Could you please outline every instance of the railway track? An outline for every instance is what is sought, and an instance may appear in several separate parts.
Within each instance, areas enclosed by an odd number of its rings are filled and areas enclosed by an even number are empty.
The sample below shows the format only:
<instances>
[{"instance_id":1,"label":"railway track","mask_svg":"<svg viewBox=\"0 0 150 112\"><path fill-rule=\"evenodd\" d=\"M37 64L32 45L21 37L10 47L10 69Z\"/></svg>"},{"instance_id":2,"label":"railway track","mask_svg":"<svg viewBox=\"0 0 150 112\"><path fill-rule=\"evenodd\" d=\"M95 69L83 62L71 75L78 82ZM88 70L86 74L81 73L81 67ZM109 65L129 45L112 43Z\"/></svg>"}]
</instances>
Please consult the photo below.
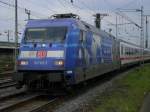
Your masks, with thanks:
<instances>
[{"instance_id":1,"label":"railway track","mask_svg":"<svg viewBox=\"0 0 150 112\"><path fill-rule=\"evenodd\" d=\"M8 78L4 77L6 78L0 78L0 100L4 98L14 96L18 94L22 93L26 91L26 88L25 87L21 88L23 89L17 90L15 86L16 86L17 83L13 81L11 77L6 77Z\"/></svg>"},{"instance_id":2,"label":"railway track","mask_svg":"<svg viewBox=\"0 0 150 112\"><path fill-rule=\"evenodd\" d=\"M53 97L45 95L35 94L25 94L25 91L24 93L18 94L7 98L6 96L4 99L0 99L0 112L40 112L44 110L49 110L49 106L53 107L53 105L56 105L58 100L58 97ZM117 77L120 72L114 74L114 71L113 73L109 73L108 77L102 76L100 77L101 81L97 78L94 80L89 81L91 82L91 83L87 85L87 89L86 87L80 88L80 86L77 90L77 93L76 91L74 92L78 94L77 95L65 98L64 97L61 103L60 98L59 99L60 105L62 102L66 102L69 99L71 99L78 96L78 95L82 95L82 94L86 93L87 90L89 90L89 88L92 88L96 86L96 85L100 85L104 83L105 84L108 80L108 82L114 78L115 77ZM80 104L79 101L76 101L79 103L74 103L76 104ZM127 71L125 70L121 71L123 72ZM84 101L85 98L81 99ZM66 103L67 107L68 107L68 102L67 105ZM74 106L71 107L74 108ZM61 109L60 112L62 111Z\"/></svg>"},{"instance_id":3,"label":"railway track","mask_svg":"<svg viewBox=\"0 0 150 112\"><path fill-rule=\"evenodd\" d=\"M2 78L4 79L0 79L0 89L2 89L15 86L16 85L16 81L15 83L11 78Z\"/></svg>"},{"instance_id":4,"label":"railway track","mask_svg":"<svg viewBox=\"0 0 150 112\"><path fill-rule=\"evenodd\" d=\"M25 94L23 93L16 96L14 96L7 98L1 99L0 102L0 112L38 112L42 111L42 110L47 108L50 104L56 101L57 99L56 97L52 97L47 95L33 94Z\"/></svg>"},{"instance_id":5,"label":"railway track","mask_svg":"<svg viewBox=\"0 0 150 112\"><path fill-rule=\"evenodd\" d=\"M0 80L3 79L11 78L12 76L15 72L13 71L8 71L4 72L0 72Z\"/></svg>"}]
</instances>

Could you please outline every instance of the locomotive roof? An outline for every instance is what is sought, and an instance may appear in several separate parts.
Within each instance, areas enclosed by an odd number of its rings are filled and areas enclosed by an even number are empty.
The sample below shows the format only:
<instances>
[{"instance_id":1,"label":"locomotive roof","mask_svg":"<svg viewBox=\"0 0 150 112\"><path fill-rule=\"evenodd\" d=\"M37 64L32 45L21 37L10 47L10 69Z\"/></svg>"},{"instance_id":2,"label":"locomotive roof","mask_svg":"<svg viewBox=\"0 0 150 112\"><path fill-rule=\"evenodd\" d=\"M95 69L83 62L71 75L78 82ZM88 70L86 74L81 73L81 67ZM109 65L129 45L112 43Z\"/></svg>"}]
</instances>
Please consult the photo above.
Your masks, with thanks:
<instances>
[{"instance_id":1,"label":"locomotive roof","mask_svg":"<svg viewBox=\"0 0 150 112\"><path fill-rule=\"evenodd\" d=\"M89 30L93 32L102 36L103 37L110 38L110 37L114 39L116 38L112 35L104 31L99 29L94 26L89 24L84 21L77 20L77 22L80 28L84 30Z\"/></svg>"},{"instance_id":2,"label":"locomotive roof","mask_svg":"<svg viewBox=\"0 0 150 112\"><path fill-rule=\"evenodd\" d=\"M26 26L27 27L43 27L58 26L67 26L68 24L68 26L75 21L73 20L75 19L32 19L34 20L29 20Z\"/></svg>"},{"instance_id":3,"label":"locomotive roof","mask_svg":"<svg viewBox=\"0 0 150 112\"><path fill-rule=\"evenodd\" d=\"M140 46L127 41L123 41L125 40L115 38L114 36L104 31L99 29L94 26L87 23L78 19L72 18L65 18L61 19L39 19L29 20L26 26L28 28L33 27L31 28L36 27L43 27L58 26L69 26L73 24L75 24L81 29L86 31L88 30L100 35L103 37L108 38L116 39L118 41L122 42L136 46L140 47Z\"/></svg>"},{"instance_id":4,"label":"locomotive roof","mask_svg":"<svg viewBox=\"0 0 150 112\"><path fill-rule=\"evenodd\" d=\"M78 19L72 18L64 18L62 19L39 19L29 20L26 26L28 28L33 27L31 28L36 27L43 27L58 26L70 26L71 24L75 24L81 29L86 31L88 30L94 32L96 34L102 35L101 36L106 38L110 38L110 37L114 39L115 37L112 35L111 35L104 31L99 29L94 26L87 23Z\"/></svg>"}]
</instances>

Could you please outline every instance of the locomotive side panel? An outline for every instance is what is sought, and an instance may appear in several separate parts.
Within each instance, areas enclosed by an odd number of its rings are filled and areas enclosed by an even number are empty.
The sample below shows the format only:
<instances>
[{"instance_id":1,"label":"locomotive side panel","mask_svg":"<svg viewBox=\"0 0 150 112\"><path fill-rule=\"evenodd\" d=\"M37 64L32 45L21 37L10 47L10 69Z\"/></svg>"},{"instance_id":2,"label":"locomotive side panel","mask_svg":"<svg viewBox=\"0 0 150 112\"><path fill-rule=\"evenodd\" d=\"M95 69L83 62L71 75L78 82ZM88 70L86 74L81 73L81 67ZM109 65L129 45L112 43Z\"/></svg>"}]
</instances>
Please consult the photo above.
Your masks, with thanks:
<instances>
[{"instance_id":1,"label":"locomotive side panel","mask_svg":"<svg viewBox=\"0 0 150 112\"><path fill-rule=\"evenodd\" d=\"M84 37L82 47L83 50L79 50L79 58L80 56L82 57L80 61L81 63L84 62L84 64L81 64L77 65L76 70L75 79L78 84L81 81L87 80L98 76L103 74L120 68L120 64L119 47L119 42L115 39L109 35L103 32L101 32L105 34L103 34L94 32L94 30L90 29L91 30L84 31ZM81 65L83 66L80 66ZM79 66L81 67L78 67Z\"/></svg>"}]
</instances>

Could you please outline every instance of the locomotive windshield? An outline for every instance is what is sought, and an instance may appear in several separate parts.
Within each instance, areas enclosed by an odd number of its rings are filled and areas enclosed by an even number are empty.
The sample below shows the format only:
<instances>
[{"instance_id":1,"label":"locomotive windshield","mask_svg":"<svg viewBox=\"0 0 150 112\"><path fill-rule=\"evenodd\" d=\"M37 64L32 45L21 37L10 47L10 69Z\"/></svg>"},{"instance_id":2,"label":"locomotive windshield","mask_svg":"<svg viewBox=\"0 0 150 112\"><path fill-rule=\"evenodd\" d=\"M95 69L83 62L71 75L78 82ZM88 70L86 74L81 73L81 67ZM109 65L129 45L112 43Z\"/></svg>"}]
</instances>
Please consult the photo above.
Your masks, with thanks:
<instances>
[{"instance_id":1,"label":"locomotive windshield","mask_svg":"<svg viewBox=\"0 0 150 112\"><path fill-rule=\"evenodd\" d=\"M67 28L65 27L48 27L46 28L29 28L26 30L25 37L25 41L28 42L63 42L66 36L67 30Z\"/></svg>"}]
</instances>

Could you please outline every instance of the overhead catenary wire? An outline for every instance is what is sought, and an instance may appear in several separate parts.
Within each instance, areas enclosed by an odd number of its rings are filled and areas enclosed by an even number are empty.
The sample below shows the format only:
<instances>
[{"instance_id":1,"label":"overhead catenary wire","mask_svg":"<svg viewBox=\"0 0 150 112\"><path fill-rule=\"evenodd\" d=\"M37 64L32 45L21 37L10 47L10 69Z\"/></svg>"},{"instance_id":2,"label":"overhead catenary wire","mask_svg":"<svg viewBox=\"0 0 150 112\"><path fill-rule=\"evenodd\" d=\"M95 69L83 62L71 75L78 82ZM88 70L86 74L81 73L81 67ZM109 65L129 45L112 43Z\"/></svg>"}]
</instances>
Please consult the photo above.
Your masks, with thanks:
<instances>
[{"instance_id":1,"label":"overhead catenary wire","mask_svg":"<svg viewBox=\"0 0 150 112\"><path fill-rule=\"evenodd\" d=\"M72 12L73 9L70 6L72 6L70 4L68 5L68 4L64 4L67 3L65 0L61 1L61 0L56 0L58 4L59 3L62 7L64 7L65 10L67 9L67 11L69 11ZM48 0L45 0L48 1ZM59 12L59 13L61 13ZM65 3L64 2L65 2Z\"/></svg>"},{"instance_id":2,"label":"overhead catenary wire","mask_svg":"<svg viewBox=\"0 0 150 112\"><path fill-rule=\"evenodd\" d=\"M92 11L94 13L96 13L95 10L94 10L87 5L86 6L85 2L83 2L82 0L80 1L82 5L83 5L88 9Z\"/></svg>"},{"instance_id":3,"label":"overhead catenary wire","mask_svg":"<svg viewBox=\"0 0 150 112\"><path fill-rule=\"evenodd\" d=\"M13 21L14 21L14 17L8 17L10 18L6 17L3 16L3 19L2 17L0 18L1 22L9 23ZM1 7L9 9L9 5L8 7L6 6L4 6L0 4L0 8ZM18 23L23 25L23 22L20 22ZM25 20L20 20L20 19L18 20L23 21Z\"/></svg>"},{"instance_id":4,"label":"overhead catenary wire","mask_svg":"<svg viewBox=\"0 0 150 112\"><path fill-rule=\"evenodd\" d=\"M71 0L58 0L56 1L61 1L62 4L64 8L69 9L68 6L71 8L75 8L72 10L76 10L74 9L79 10L76 12L81 13L80 10L82 10L86 11L86 9L88 9L87 13L91 15L96 12L95 11L95 10L91 8L87 2L82 0L75 0L77 1L74 0L73 3L69 2ZM32 14L31 15L36 17L37 15L37 18L40 18L40 15L44 16L46 15L40 14L38 13L40 12L34 11L36 12L32 11L31 11ZM51 12L58 12L54 10L47 5L43 5L43 4L42 2L41 7L42 7L48 10L51 10ZM5 1L0 0L0 3L6 5L10 7L14 7L14 5ZM26 8L20 7L22 5L18 6L20 10L21 9L24 13L24 9ZM46 1L48 3L52 0L45 0L44 4ZM110 20L104 19L105 22L107 22ZM70 5L66 5L64 2L68 3ZM77 3L78 2L82 5L78 5ZM39 4L38 3L35 2L35 4ZM30 0L28 1L32 1L32 2L34 1ZM106 3L107 5L107 0ZM118 16L120 17L119 14ZM106 0L102 0L104 1ZM125 5L127 5L126 3ZM37 5L39 6L41 5ZM110 10L112 10L111 8ZM47 16L49 16L48 14Z\"/></svg>"},{"instance_id":5,"label":"overhead catenary wire","mask_svg":"<svg viewBox=\"0 0 150 112\"><path fill-rule=\"evenodd\" d=\"M34 2L31 0L27 0L30 2L32 2L32 4L40 7L52 12L52 13L56 13L58 12L49 7L48 6L49 1L47 0L46 0L47 2L47 4L46 5L42 4L43 2L40 4L37 3L39 2Z\"/></svg>"},{"instance_id":6,"label":"overhead catenary wire","mask_svg":"<svg viewBox=\"0 0 150 112\"><path fill-rule=\"evenodd\" d=\"M57 0L58 3L59 1L60 5L62 5L65 9L66 7L61 0Z\"/></svg>"},{"instance_id":7,"label":"overhead catenary wire","mask_svg":"<svg viewBox=\"0 0 150 112\"><path fill-rule=\"evenodd\" d=\"M67 9L71 12L73 11L71 10L67 7L66 6L63 2L64 1L58 0L56 1L60 3L59 4L63 6L65 9L66 10Z\"/></svg>"},{"instance_id":8,"label":"overhead catenary wire","mask_svg":"<svg viewBox=\"0 0 150 112\"><path fill-rule=\"evenodd\" d=\"M107 6L108 4L109 8L113 14L114 12L115 14L115 15L120 17L120 16L133 24L136 24L138 27L139 25L135 23L135 22L126 15L124 14L116 13L116 10L117 12L119 8L120 9L126 7L131 4L133 4L134 1L135 3L135 0L132 0L126 4L125 4L120 7L116 9L117 8L113 8L111 4L106 0L102 0L106 3ZM131 26L135 27L133 25ZM118 32L120 30L119 28ZM126 27L127 25L124 26ZM136 2L137 2L138 1L136 1ZM110 9L110 8L111 8L112 9ZM123 20L123 19L122 18L122 20ZM122 27L123 29L123 26ZM129 33L128 32L128 34L129 34ZM126 28L125 28L125 29L126 29Z\"/></svg>"},{"instance_id":9,"label":"overhead catenary wire","mask_svg":"<svg viewBox=\"0 0 150 112\"><path fill-rule=\"evenodd\" d=\"M86 6L85 2L81 1L77 1L81 3L79 4L82 4L82 6L86 7L84 8L80 7L74 3L70 3L69 1L65 0L64 1L66 2L73 6L73 7L81 10L85 10L85 8L88 9L89 11L88 12L89 16L90 14L92 18L94 13L95 15L96 13L96 11L91 8L87 5ZM110 22L107 20L110 24L112 22ZM78 12L80 12L79 10ZM105 21L105 20L104 19L104 21Z\"/></svg>"},{"instance_id":10,"label":"overhead catenary wire","mask_svg":"<svg viewBox=\"0 0 150 112\"><path fill-rule=\"evenodd\" d=\"M64 1L72 6L76 9L78 10L78 9L86 11L85 10L85 8L79 7L79 6L75 4L75 2L72 3L66 0L64 0ZM93 15L93 13L89 12L92 10L90 10L85 13L87 13L91 15ZM80 13L80 11L77 12Z\"/></svg>"},{"instance_id":11,"label":"overhead catenary wire","mask_svg":"<svg viewBox=\"0 0 150 112\"><path fill-rule=\"evenodd\" d=\"M32 14L30 14L38 18L42 18L38 15L41 15L45 17L45 15L39 13L34 11L32 11ZM11 3L5 2L0 0L0 3L8 6L11 7L15 8L15 5L13 4L9 4ZM25 8L24 8L20 6L17 7L22 10L24 13Z\"/></svg>"},{"instance_id":12,"label":"overhead catenary wire","mask_svg":"<svg viewBox=\"0 0 150 112\"><path fill-rule=\"evenodd\" d=\"M117 14L120 18L120 16L124 18L128 21L137 25L138 26L140 25L137 24L128 17L122 14L116 13L116 16ZM93 12L96 12L94 11L82 1L78 1L83 5L85 6L83 7L85 7ZM112 9L114 10L111 9L113 13L117 12L116 11L116 9ZM112 24L113 23L106 20L103 21L105 21ZM74 5L76 7L81 9L81 7ZM108 4L105 0L103 1L107 4ZM130 34L128 32L125 33ZM133 2L132 0L130 3ZM126 3L125 5L127 5ZM125 26L127 26L126 24ZM65 1L66 1L67 0L65 0ZM109 3L109 5L110 5L110 4ZM82 7L82 9L83 9L83 8Z\"/></svg>"}]
</instances>

